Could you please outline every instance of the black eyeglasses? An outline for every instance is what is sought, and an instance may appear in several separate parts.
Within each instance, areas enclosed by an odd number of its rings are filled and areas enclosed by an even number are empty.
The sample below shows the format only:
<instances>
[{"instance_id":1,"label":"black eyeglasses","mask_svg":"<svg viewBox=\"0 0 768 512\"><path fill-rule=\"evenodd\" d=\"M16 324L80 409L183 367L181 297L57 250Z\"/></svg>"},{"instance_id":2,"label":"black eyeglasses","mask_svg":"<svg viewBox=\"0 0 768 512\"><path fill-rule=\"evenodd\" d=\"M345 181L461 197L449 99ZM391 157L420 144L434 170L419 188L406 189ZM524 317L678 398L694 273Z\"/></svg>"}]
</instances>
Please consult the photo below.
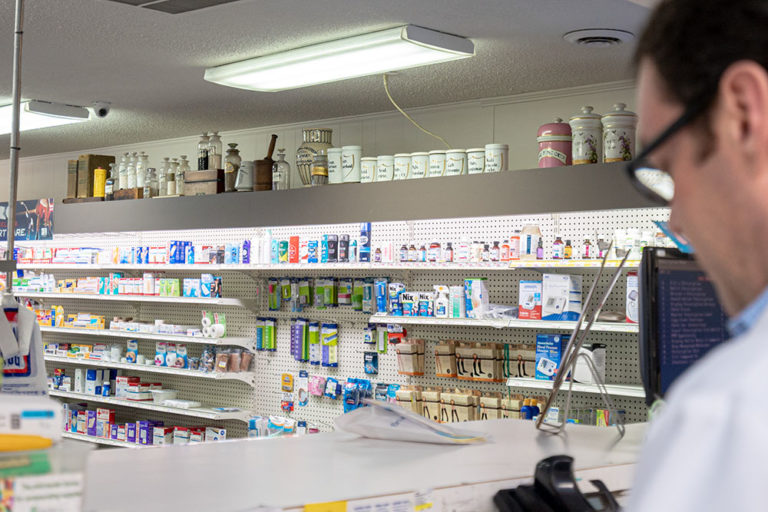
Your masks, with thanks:
<instances>
[{"instance_id":1,"label":"black eyeglasses","mask_svg":"<svg viewBox=\"0 0 768 512\"><path fill-rule=\"evenodd\" d=\"M674 197L674 182L670 173L664 170L655 168L649 164L648 159L649 154L659 147L673 135L703 113L710 103L703 101L695 103L686 109L680 117L669 126L654 140L633 160L626 165L630 180L639 192L651 200L662 205L668 205Z\"/></svg>"}]
</instances>

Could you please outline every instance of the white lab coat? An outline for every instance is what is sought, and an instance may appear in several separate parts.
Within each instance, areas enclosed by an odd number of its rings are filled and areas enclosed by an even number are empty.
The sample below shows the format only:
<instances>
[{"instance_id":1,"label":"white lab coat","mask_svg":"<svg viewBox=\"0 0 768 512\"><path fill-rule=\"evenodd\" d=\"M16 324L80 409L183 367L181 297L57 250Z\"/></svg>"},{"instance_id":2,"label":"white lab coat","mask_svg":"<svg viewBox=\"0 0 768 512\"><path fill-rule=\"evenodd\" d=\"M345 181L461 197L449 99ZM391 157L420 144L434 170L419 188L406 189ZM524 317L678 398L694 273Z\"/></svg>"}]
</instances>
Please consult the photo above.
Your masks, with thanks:
<instances>
[{"instance_id":1,"label":"white lab coat","mask_svg":"<svg viewBox=\"0 0 768 512\"><path fill-rule=\"evenodd\" d=\"M714 349L682 375L669 390L666 407L650 425L640 459L628 508L628 512L703 511L734 512L768 510L768 309L748 332Z\"/></svg>"},{"instance_id":2,"label":"white lab coat","mask_svg":"<svg viewBox=\"0 0 768 512\"><path fill-rule=\"evenodd\" d=\"M19 311L17 317L16 336L1 307L0 311L0 347L4 360L3 375L1 393L41 395L47 395L47 382L41 332L34 312L19 304Z\"/></svg>"}]
</instances>

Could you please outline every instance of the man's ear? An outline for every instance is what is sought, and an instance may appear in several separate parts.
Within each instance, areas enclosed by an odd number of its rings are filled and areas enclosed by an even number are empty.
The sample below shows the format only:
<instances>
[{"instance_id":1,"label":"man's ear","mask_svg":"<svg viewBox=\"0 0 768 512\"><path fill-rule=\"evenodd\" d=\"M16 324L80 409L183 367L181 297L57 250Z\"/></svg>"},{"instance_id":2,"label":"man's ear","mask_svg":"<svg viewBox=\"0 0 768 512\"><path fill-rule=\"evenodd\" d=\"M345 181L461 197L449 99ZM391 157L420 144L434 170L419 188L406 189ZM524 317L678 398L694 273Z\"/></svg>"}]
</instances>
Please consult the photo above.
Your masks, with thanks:
<instances>
[{"instance_id":1,"label":"man's ear","mask_svg":"<svg viewBox=\"0 0 768 512\"><path fill-rule=\"evenodd\" d=\"M720 129L715 128L724 138L723 142L738 147L744 156L750 160L758 158L759 154L765 152L768 145L768 71L757 62L745 60L732 63L721 76L719 91L718 125Z\"/></svg>"}]
</instances>

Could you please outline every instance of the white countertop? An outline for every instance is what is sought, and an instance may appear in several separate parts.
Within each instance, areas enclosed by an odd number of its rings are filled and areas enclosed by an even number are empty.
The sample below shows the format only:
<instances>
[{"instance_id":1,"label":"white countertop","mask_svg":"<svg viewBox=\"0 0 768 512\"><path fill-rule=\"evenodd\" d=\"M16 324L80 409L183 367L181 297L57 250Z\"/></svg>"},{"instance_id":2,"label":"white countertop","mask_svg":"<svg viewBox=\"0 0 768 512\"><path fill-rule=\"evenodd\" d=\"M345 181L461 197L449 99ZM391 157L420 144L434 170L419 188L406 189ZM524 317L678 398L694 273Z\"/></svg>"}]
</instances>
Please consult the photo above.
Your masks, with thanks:
<instances>
[{"instance_id":1,"label":"white countertop","mask_svg":"<svg viewBox=\"0 0 768 512\"><path fill-rule=\"evenodd\" d=\"M531 477L538 461L550 455L569 454L575 458L574 468L579 470L635 463L645 431L646 424L628 425L625 437L619 441L617 429L569 425L565 436L554 436L538 432L531 421L513 420L495 420L463 424L462 428L485 432L493 439L489 443L466 446L451 446L365 439L338 432L287 438L240 440L148 450L102 449L91 454L87 465L84 511L129 511L196 510L241 511L261 505L288 508L313 503L369 497L427 489Z\"/></svg>"}]
</instances>

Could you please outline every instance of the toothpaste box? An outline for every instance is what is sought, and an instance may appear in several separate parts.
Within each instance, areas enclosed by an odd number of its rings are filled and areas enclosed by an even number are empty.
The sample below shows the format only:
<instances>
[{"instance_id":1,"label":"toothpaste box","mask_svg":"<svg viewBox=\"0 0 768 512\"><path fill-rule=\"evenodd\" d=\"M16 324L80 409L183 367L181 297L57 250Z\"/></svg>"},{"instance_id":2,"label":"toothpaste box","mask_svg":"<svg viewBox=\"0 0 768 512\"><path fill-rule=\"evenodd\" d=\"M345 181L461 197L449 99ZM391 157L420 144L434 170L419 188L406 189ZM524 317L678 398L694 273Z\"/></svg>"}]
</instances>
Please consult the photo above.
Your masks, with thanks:
<instances>
[{"instance_id":1,"label":"toothpaste box","mask_svg":"<svg viewBox=\"0 0 768 512\"><path fill-rule=\"evenodd\" d=\"M570 336L557 334L538 334L536 340L535 369L535 378L541 380L554 380L564 351L567 345Z\"/></svg>"},{"instance_id":2,"label":"toothpaste box","mask_svg":"<svg viewBox=\"0 0 768 512\"><path fill-rule=\"evenodd\" d=\"M541 300L542 290L542 281L520 281L519 286L519 310L518 315L519 319L534 320L538 320L542 319L542 304Z\"/></svg>"},{"instance_id":3,"label":"toothpaste box","mask_svg":"<svg viewBox=\"0 0 768 512\"><path fill-rule=\"evenodd\" d=\"M579 318L582 307L582 276L566 274L544 274L542 289L542 320L575 321Z\"/></svg>"},{"instance_id":4,"label":"toothpaste box","mask_svg":"<svg viewBox=\"0 0 768 512\"><path fill-rule=\"evenodd\" d=\"M154 428L153 426L152 444L156 446L159 445L168 445L173 444L174 431L174 427L155 426Z\"/></svg>"}]
</instances>

